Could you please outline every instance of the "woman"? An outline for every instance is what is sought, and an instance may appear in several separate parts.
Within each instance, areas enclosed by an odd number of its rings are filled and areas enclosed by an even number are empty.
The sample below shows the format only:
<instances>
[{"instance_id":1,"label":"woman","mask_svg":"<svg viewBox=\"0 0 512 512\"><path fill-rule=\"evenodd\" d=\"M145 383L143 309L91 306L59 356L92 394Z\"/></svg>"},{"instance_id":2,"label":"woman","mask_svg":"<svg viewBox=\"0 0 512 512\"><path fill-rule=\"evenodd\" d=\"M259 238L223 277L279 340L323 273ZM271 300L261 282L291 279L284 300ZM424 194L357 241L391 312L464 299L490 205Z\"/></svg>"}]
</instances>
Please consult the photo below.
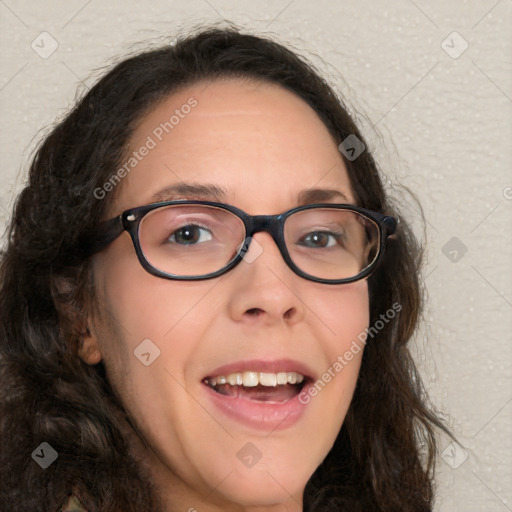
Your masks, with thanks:
<instances>
[{"instance_id":1,"label":"woman","mask_svg":"<svg viewBox=\"0 0 512 512\"><path fill-rule=\"evenodd\" d=\"M103 77L44 141L33 160L28 183L18 197L1 266L2 428L2 498L7 510L96 510L109 511L200 510L277 510L431 511L435 450L434 427L445 429L429 408L407 346L422 310L418 274L420 254L417 242L386 196L376 165L360 133L334 92L303 59L271 40L228 29L209 28L164 47L125 60Z\"/></svg>"}]
</instances>

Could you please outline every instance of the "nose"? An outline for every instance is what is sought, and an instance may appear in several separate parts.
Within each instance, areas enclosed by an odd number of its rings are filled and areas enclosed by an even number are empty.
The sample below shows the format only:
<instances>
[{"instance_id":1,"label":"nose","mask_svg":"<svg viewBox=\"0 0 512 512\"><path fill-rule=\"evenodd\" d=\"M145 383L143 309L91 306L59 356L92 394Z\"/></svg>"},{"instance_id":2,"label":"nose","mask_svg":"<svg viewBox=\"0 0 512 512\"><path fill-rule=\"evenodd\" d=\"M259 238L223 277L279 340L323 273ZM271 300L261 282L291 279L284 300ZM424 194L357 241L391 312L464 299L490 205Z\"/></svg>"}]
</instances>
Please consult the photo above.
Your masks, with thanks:
<instances>
[{"instance_id":1,"label":"nose","mask_svg":"<svg viewBox=\"0 0 512 512\"><path fill-rule=\"evenodd\" d=\"M250 241L248 250L239 265L232 270L230 277L233 287L229 302L229 309L231 317L237 321L253 322L272 324L282 323L293 324L301 321L304 316L304 304L298 295L297 284L302 278L294 274L292 270L288 267L271 235L266 232L257 232Z\"/></svg>"}]
</instances>

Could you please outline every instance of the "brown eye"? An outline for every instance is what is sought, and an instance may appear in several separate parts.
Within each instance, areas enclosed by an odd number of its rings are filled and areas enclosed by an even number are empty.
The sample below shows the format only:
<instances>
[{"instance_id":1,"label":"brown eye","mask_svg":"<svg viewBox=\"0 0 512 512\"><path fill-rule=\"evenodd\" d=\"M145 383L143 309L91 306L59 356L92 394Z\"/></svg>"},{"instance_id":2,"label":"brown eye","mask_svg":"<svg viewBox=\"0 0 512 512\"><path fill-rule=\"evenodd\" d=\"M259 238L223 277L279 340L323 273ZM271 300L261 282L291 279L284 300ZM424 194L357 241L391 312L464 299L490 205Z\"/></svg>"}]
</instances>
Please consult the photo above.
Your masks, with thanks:
<instances>
[{"instance_id":1,"label":"brown eye","mask_svg":"<svg viewBox=\"0 0 512 512\"><path fill-rule=\"evenodd\" d=\"M299 245L304 245L313 248L321 248L330 247L334 246L341 237L340 233L335 233L327 231L317 231L311 233L304 237L299 241L304 242Z\"/></svg>"},{"instance_id":2,"label":"brown eye","mask_svg":"<svg viewBox=\"0 0 512 512\"><path fill-rule=\"evenodd\" d=\"M202 226L198 225L190 224L191 225L184 226L177 230L169 237L169 241L181 245L190 245L198 243L205 242L211 240L211 232L206 228Z\"/></svg>"}]
</instances>

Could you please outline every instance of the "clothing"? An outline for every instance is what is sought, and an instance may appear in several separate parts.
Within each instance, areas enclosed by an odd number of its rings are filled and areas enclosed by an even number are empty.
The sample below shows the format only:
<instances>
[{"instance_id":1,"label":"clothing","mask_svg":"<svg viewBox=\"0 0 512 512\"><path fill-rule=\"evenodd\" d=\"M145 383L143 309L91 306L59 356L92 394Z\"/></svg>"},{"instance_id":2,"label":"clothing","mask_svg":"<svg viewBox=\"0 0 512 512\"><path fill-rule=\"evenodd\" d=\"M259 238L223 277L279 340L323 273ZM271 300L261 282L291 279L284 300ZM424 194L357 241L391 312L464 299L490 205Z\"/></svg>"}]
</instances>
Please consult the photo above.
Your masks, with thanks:
<instances>
[{"instance_id":1,"label":"clothing","mask_svg":"<svg viewBox=\"0 0 512 512\"><path fill-rule=\"evenodd\" d=\"M63 507L61 508L59 512L87 512L86 508L82 506L78 499L73 495L71 495Z\"/></svg>"}]
</instances>

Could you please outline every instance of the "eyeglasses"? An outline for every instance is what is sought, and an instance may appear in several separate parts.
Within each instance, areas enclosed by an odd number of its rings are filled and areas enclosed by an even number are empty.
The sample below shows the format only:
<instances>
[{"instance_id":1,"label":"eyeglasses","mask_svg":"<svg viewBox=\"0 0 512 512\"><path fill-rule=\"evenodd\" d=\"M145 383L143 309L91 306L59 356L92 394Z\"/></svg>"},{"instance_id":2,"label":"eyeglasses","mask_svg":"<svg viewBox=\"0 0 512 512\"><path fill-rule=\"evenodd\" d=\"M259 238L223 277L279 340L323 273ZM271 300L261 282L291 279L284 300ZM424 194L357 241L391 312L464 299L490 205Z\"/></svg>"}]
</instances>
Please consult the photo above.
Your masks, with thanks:
<instances>
[{"instance_id":1,"label":"eyeglasses","mask_svg":"<svg viewBox=\"0 0 512 512\"><path fill-rule=\"evenodd\" d=\"M251 215L231 205L216 202L193 200L179 200L155 203L126 210L119 216L103 222L96 229L93 239L88 242L89 254L101 251L126 230L130 235L141 266L152 275L172 280L199 280L217 277L231 270L245 258L254 234L265 230L272 236L289 268L296 274L308 280L326 284L350 283L367 277L375 268L384 251L387 238L395 232L397 221L392 217L357 206L345 204L311 204L294 208L278 215Z\"/></svg>"}]
</instances>

